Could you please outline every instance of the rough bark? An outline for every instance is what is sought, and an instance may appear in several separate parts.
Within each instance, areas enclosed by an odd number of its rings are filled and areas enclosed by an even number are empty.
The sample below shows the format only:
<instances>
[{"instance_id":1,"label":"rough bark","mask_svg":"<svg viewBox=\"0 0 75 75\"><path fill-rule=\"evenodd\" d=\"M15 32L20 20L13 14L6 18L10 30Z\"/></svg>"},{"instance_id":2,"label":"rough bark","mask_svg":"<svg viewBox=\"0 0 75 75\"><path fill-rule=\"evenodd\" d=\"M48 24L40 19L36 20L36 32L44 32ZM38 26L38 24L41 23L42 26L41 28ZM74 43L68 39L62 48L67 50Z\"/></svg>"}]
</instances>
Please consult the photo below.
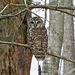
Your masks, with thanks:
<instances>
[{"instance_id":1,"label":"rough bark","mask_svg":"<svg viewBox=\"0 0 75 75\"><path fill-rule=\"evenodd\" d=\"M0 75L9 75L9 49L8 51L9 47L8 45L4 45L0 44ZM7 22L7 20L2 20L4 21L0 21L0 40L5 40L6 36L8 36L7 32L5 32L9 30L5 28L7 28L7 24L4 22ZM1 0L0 3L0 11L4 6L4 4Z\"/></svg>"},{"instance_id":2,"label":"rough bark","mask_svg":"<svg viewBox=\"0 0 75 75\"><path fill-rule=\"evenodd\" d=\"M64 36L63 49L63 56L71 59L75 59L75 55L74 44L74 28L73 21L73 17L66 14L64 14ZM67 62L69 61L64 61L63 74L64 75L75 75L75 70L73 71L72 71L75 67L75 63ZM72 2L73 4L72 0L64 0L64 5L67 6L72 6ZM72 12L72 9L71 11L67 10L67 11Z\"/></svg>"},{"instance_id":3,"label":"rough bark","mask_svg":"<svg viewBox=\"0 0 75 75\"><path fill-rule=\"evenodd\" d=\"M32 57L32 54L30 49L28 48L27 48L16 46L10 45L12 46L4 45L0 45L2 48L0 52L0 57L1 57L0 61L1 59L0 66L0 75L29 75L30 73L30 65ZM9 19L2 20L0 27L0 30L3 26L3 31L0 33L4 39L2 37L2 40L10 41L14 42L13 41L20 43L26 44L27 42L27 40L26 33L27 35L26 31L27 21L27 17L30 17L30 15L26 15L29 13L25 13L25 15L24 14L24 13L21 14L12 18L7 18ZM21 9L16 8L15 10L13 6L10 7L8 7L6 11L5 10L4 14L9 13L13 13L20 10ZM6 0L9 2L15 3L19 4L17 3L23 3L23 0ZM1 3L5 2L4 3L2 6L2 8L8 3L3 1L1 1ZM24 15L25 16L25 20L24 17Z\"/></svg>"},{"instance_id":4,"label":"rough bark","mask_svg":"<svg viewBox=\"0 0 75 75\"><path fill-rule=\"evenodd\" d=\"M64 19L63 13L56 11L50 10L50 24L49 28L48 41L48 48L47 52L49 52L55 54L60 55L62 46L63 36L64 26L64 22L63 17ZM59 61L60 60L56 58L49 55L46 55L46 60L44 62L43 67L43 71L42 75L58 75ZM50 4L59 5L57 6L63 5L63 0L50 0Z\"/></svg>"}]
</instances>

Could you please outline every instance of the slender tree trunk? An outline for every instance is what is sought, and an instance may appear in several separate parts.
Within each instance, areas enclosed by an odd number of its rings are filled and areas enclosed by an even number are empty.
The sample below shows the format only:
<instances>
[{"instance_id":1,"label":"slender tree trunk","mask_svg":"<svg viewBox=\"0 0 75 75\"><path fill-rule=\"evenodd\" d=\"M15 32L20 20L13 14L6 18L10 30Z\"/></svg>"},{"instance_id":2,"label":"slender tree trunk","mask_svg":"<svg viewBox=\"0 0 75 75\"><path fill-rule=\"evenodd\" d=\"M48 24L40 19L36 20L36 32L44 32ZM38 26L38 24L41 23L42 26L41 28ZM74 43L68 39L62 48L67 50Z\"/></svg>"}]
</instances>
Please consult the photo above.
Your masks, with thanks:
<instances>
[{"instance_id":1,"label":"slender tree trunk","mask_svg":"<svg viewBox=\"0 0 75 75\"><path fill-rule=\"evenodd\" d=\"M74 25L73 25L73 17L66 14L64 14L64 42L63 42L63 56L67 58L70 58L70 59L75 59L75 50L74 50ZM63 67L63 75L75 75L75 69L73 73L73 69L75 68L75 63L71 63L72 62L64 61L64 67ZM64 0L64 4L65 6L69 6L69 7L72 6L73 3L72 0ZM67 10L68 12L72 12L73 11ZM73 74L74 73L74 74Z\"/></svg>"},{"instance_id":2,"label":"slender tree trunk","mask_svg":"<svg viewBox=\"0 0 75 75\"><path fill-rule=\"evenodd\" d=\"M63 13L56 11L50 10L50 24L49 28L48 41L48 48L47 52L49 52L55 54L60 55L61 51L63 38L64 24L64 19L63 21L64 16ZM49 55L48 56L47 54L46 59L44 62L43 67L43 71L42 75L58 75L59 61L60 60L56 58ZM50 4L59 5L57 6L63 5L63 0L50 0Z\"/></svg>"}]
</instances>

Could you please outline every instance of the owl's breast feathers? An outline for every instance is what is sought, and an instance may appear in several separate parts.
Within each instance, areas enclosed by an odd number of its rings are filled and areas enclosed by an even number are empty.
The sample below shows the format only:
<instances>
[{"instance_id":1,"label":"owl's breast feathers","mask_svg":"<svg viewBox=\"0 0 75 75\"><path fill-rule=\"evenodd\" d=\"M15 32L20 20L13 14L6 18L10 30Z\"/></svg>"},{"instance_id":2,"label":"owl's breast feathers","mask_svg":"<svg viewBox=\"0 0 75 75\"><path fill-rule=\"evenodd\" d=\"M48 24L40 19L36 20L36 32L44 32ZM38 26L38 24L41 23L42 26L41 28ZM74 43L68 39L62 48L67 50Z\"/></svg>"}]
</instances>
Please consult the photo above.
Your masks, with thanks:
<instances>
[{"instance_id":1,"label":"owl's breast feathers","mask_svg":"<svg viewBox=\"0 0 75 75\"><path fill-rule=\"evenodd\" d=\"M35 56L38 61L40 60L44 60L45 59L45 55L47 50L48 39L47 35L47 31L44 25L43 27L39 28L41 27L37 28L31 28L27 30L28 44L29 44L31 49L32 49L32 52Z\"/></svg>"}]
</instances>

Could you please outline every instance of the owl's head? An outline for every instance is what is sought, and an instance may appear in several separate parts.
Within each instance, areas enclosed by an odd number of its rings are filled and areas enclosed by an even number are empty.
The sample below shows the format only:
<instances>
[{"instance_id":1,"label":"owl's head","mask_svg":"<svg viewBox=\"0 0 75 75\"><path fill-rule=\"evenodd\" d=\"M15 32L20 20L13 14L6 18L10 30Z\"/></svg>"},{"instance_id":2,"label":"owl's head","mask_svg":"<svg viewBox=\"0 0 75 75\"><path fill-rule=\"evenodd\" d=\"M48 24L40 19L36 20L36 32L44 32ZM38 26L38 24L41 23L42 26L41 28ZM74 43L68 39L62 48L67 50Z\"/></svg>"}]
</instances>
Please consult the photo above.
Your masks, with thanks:
<instances>
[{"instance_id":1,"label":"owl's head","mask_svg":"<svg viewBox=\"0 0 75 75\"><path fill-rule=\"evenodd\" d=\"M36 28L41 27L45 24L43 24L43 20L39 17L32 17L34 18L30 18L28 22L28 27L31 28Z\"/></svg>"}]
</instances>

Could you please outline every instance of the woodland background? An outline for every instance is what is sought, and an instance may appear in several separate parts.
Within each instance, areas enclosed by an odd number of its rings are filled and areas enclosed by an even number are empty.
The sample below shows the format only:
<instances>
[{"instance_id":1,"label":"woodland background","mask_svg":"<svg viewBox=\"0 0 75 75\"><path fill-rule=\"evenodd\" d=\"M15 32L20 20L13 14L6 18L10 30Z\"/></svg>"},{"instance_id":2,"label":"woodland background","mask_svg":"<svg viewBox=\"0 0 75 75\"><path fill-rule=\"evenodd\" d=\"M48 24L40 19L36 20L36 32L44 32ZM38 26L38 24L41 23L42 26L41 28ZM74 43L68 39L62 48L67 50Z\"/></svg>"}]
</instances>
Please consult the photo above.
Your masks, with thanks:
<instances>
[{"instance_id":1,"label":"woodland background","mask_svg":"<svg viewBox=\"0 0 75 75\"><path fill-rule=\"evenodd\" d=\"M32 57L31 49L30 51L29 45L27 45L27 22L32 15L33 13L35 16L39 16L41 17L41 15L35 13L32 9L36 10L38 7L38 10L42 10L43 13L44 11L44 15L42 18L43 19L45 24L47 25L49 22L48 28L47 26L48 34L48 48L45 61L43 63L42 71L40 72L39 70L38 75L61 75L62 72L62 74L63 75L75 75L75 55L74 38L74 30L75 18L74 20L75 12L75 8L73 5L73 0L49 0L49 2L48 4L46 0L40 0L41 2L35 0L35 2L31 0L0 0L0 75L30 75L30 69ZM62 59L62 62L60 62L60 59ZM43 2L45 4L40 4ZM62 71L61 70L62 68Z\"/></svg>"}]
</instances>

